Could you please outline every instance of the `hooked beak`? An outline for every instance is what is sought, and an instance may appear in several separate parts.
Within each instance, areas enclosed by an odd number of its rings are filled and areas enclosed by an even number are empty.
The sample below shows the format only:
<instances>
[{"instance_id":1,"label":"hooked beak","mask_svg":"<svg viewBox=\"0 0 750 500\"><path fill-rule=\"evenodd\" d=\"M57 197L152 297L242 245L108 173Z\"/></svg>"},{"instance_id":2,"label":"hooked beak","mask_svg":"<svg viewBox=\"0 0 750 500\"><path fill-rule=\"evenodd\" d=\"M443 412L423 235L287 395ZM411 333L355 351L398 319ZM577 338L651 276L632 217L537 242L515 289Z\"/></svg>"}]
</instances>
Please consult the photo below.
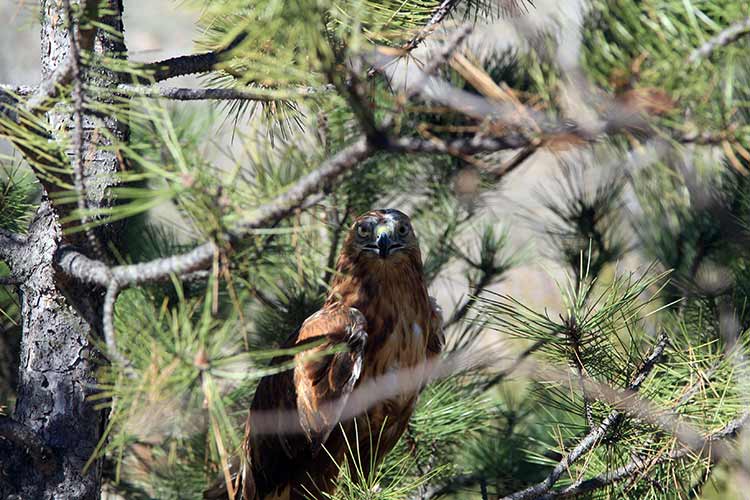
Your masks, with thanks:
<instances>
[{"instance_id":1,"label":"hooked beak","mask_svg":"<svg viewBox=\"0 0 750 500\"><path fill-rule=\"evenodd\" d=\"M383 231L377 238L376 243L377 244L379 257L384 258L388 256L392 247L392 241L387 231Z\"/></svg>"},{"instance_id":2,"label":"hooked beak","mask_svg":"<svg viewBox=\"0 0 750 500\"><path fill-rule=\"evenodd\" d=\"M375 232L376 238L375 247L377 247L377 252L380 258L386 258L394 252L404 248L404 245L393 238L393 226L384 224L377 227Z\"/></svg>"}]
</instances>

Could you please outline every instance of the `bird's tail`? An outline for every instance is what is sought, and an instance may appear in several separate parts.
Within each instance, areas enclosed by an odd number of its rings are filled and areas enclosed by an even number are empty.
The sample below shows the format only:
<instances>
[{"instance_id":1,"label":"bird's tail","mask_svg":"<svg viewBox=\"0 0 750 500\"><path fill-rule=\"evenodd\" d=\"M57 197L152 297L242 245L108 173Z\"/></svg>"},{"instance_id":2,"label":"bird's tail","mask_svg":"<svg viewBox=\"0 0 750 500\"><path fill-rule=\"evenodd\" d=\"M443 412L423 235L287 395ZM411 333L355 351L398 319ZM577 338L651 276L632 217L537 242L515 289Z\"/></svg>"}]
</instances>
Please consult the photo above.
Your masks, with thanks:
<instances>
[{"instance_id":1,"label":"bird's tail","mask_svg":"<svg viewBox=\"0 0 750 500\"><path fill-rule=\"evenodd\" d=\"M231 480L233 495L230 494L227 485L226 474L222 474L222 478L216 482L204 492L203 496L205 500L222 500L226 499L233 500L258 500L255 482L252 467L252 458L250 433L251 423L250 414L248 414L245 427L245 434L242 447L241 455L233 457L229 465L229 476Z\"/></svg>"},{"instance_id":2,"label":"bird's tail","mask_svg":"<svg viewBox=\"0 0 750 500\"><path fill-rule=\"evenodd\" d=\"M202 493L204 500L237 500L256 500L255 485L250 465L248 461L240 457L234 457L229 464L229 470L232 486L233 495L230 495L227 485L225 474Z\"/></svg>"}]
</instances>

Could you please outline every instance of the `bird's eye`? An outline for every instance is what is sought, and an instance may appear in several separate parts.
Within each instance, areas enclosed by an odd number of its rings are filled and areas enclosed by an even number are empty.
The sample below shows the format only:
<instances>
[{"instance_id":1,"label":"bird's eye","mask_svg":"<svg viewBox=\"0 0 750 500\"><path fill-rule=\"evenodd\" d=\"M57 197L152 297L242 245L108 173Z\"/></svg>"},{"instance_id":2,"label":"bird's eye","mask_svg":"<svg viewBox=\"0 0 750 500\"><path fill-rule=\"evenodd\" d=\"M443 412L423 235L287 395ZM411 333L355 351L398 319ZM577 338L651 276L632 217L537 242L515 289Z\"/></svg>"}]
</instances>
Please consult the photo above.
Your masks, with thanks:
<instances>
[{"instance_id":1,"label":"bird's eye","mask_svg":"<svg viewBox=\"0 0 750 500\"><path fill-rule=\"evenodd\" d=\"M409 232L409 228L408 224L400 224L398 227L397 231L400 236L406 236Z\"/></svg>"},{"instance_id":2,"label":"bird's eye","mask_svg":"<svg viewBox=\"0 0 750 500\"><path fill-rule=\"evenodd\" d=\"M363 224L361 224L357 226L357 233L359 237L364 238L368 237L370 233L370 231L369 227Z\"/></svg>"}]
</instances>

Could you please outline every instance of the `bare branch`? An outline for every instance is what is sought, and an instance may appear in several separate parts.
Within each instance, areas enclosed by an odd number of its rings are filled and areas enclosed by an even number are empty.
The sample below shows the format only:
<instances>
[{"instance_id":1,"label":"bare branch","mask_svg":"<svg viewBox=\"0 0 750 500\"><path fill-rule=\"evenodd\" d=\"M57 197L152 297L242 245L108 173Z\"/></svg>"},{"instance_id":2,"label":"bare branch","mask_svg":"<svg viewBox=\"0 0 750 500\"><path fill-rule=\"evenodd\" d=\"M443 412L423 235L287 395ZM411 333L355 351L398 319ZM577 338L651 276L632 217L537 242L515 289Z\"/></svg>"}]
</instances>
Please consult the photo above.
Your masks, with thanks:
<instances>
[{"instance_id":1,"label":"bare branch","mask_svg":"<svg viewBox=\"0 0 750 500\"><path fill-rule=\"evenodd\" d=\"M750 16L743 20L734 23L710 39L691 53L688 59L688 63L695 63L701 60L710 58L715 50L719 48L724 47L736 41L750 33Z\"/></svg>"},{"instance_id":2,"label":"bare branch","mask_svg":"<svg viewBox=\"0 0 750 500\"><path fill-rule=\"evenodd\" d=\"M461 0L444 0L437 8L428 22L414 37L401 47L402 51L409 52L413 50L435 31L438 25L452 12L459 2Z\"/></svg>"},{"instance_id":3,"label":"bare branch","mask_svg":"<svg viewBox=\"0 0 750 500\"><path fill-rule=\"evenodd\" d=\"M319 89L305 87L290 91L284 90L275 94L273 89L254 88L250 87L244 89L236 88L176 88L153 86L120 85L118 88L124 95L139 97L162 98L184 101L203 100L239 100L263 102L267 102L313 96L329 90L329 86Z\"/></svg>"},{"instance_id":4,"label":"bare branch","mask_svg":"<svg viewBox=\"0 0 750 500\"><path fill-rule=\"evenodd\" d=\"M83 113L84 99L80 61L79 46L70 5L70 0L63 0L64 9L70 46L70 57L73 87L72 92L74 128L73 135L73 176L74 184L77 194L77 206L82 215L81 222L83 224L86 237L91 248L99 259L104 259L106 255L99 240L90 225L91 220L88 214L88 206L84 172L83 154Z\"/></svg>"},{"instance_id":5,"label":"bare branch","mask_svg":"<svg viewBox=\"0 0 750 500\"><path fill-rule=\"evenodd\" d=\"M119 285L115 280L107 288L102 309L102 328L108 352L112 359L127 367L132 364L118 351L115 337L114 322L114 306L119 290Z\"/></svg>"},{"instance_id":6,"label":"bare branch","mask_svg":"<svg viewBox=\"0 0 750 500\"><path fill-rule=\"evenodd\" d=\"M570 497L599 489L646 471L656 465L669 461L678 460L692 455L696 451L689 447L684 447L661 456L653 460L634 460L619 468L575 484L561 490L548 493L539 497L545 500ZM735 437L746 425L750 417L750 412L746 412L730 422L718 431L707 436L703 441L708 445L713 442ZM707 446L701 451L714 460L716 447Z\"/></svg>"},{"instance_id":7,"label":"bare branch","mask_svg":"<svg viewBox=\"0 0 750 500\"><path fill-rule=\"evenodd\" d=\"M492 178L496 180L500 179L513 171L520 166L536 152L538 148L532 145L524 148L507 161L490 171Z\"/></svg>"},{"instance_id":8,"label":"bare branch","mask_svg":"<svg viewBox=\"0 0 750 500\"><path fill-rule=\"evenodd\" d=\"M300 87L296 89L290 89L278 90L270 88L255 87L239 88L198 88L164 87L156 85L140 85L120 84L117 89L117 94L130 97L162 98L183 101L206 100L236 100L266 102L310 97L333 90L333 86L327 85L319 88L311 87ZM5 85L0 85L0 91L16 96L28 96L37 92L39 88L30 86L21 86L17 87ZM97 93L97 88L90 88L91 92Z\"/></svg>"},{"instance_id":9,"label":"bare branch","mask_svg":"<svg viewBox=\"0 0 750 500\"><path fill-rule=\"evenodd\" d=\"M139 264L115 266L111 268L101 261L91 259L70 247L62 247L55 262L61 271L81 281L98 285L102 287L109 288L114 285L121 287L167 279L172 274L181 275L202 268L210 262L217 250L217 246L212 242L207 242L186 253Z\"/></svg>"},{"instance_id":10,"label":"bare branch","mask_svg":"<svg viewBox=\"0 0 750 500\"><path fill-rule=\"evenodd\" d=\"M520 134L506 134L499 137L482 137L477 134L473 137L444 140L430 140L414 137L403 137L393 138L387 142L386 149L395 152L400 152L414 154L453 154L470 155L479 153L518 149L532 145L532 141Z\"/></svg>"},{"instance_id":11,"label":"bare branch","mask_svg":"<svg viewBox=\"0 0 750 500\"><path fill-rule=\"evenodd\" d=\"M399 137L389 139L384 148L393 152L433 154L470 155L508 150L523 149L506 166L502 166L492 173L496 181L514 170L536 151L545 147L548 142L554 141L557 136L576 140L581 143L590 143L599 141L603 134L627 133L628 127L619 128L606 126L597 131L585 130L573 126L553 127L545 129L542 137L529 137L517 132L508 132L496 137L477 135L466 138L436 139L425 139L417 137ZM672 139L681 144L716 145L730 139L730 134L723 132L684 133L674 132ZM654 129L647 136L658 137Z\"/></svg>"},{"instance_id":12,"label":"bare branch","mask_svg":"<svg viewBox=\"0 0 750 500\"><path fill-rule=\"evenodd\" d=\"M126 286L156 281L167 278L172 274L180 275L200 269L210 263L218 248L214 242L207 242L186 253L159 259L146 263L116 266L111 268L102 262L90 259L76 251L69 248L62 250L56 262L62 271L80 280L106 287L115 282L122 286ZM300 206L312 194L318 191L373 153L375 149L364 138L360 139L325 162L317 169L303 177L290 189L277 197L271 202L258 208L255 217L240 224L230 238L239 239L251 231L270 225L287 216Z\"/></svg>"},{"instance_id":13,"label":"bare branch","mask_svg":"<svg viewBox=\"0 0 750 500\"><path fill-rule=\"evenodd\" d=\"M576 461L595 446L603 438L607 431L621 421L623 413L619 410L613 410L598 426L593 429L557 464L549 475L541 482L507 496L502 500L524 500L541 497L550 490L565 471ZM668 337L663 331L650 353L628 386L629 391L636 392L653 369L662 355L668 344Z\"/></svg>"},{"instance_id":14,"label":"bare branch","mask_svg":"<svg viewBox=\"0 0 750 500\"><path fill-rule=\"evenodd\" d=\"M247 37L243 32L233 39L231 43L226 47L222 49L210 52L176 57L144 65L141 69L152 70L153 72L152 78L143 78L141 83L149 83L151 80L157 82L172 78L191 74L204 73L213 71L218 64L222 61L225 55L240 44Z\"/></svg>"},{"instance_id":15,"label":"bare branch","mask_svg":"<svg viewBox=\"0 0 750 500\"><path fill-rule=\"evenodd\" d=\"M258 209L255 217L239 225L241 233L264 227L286 217L305 202L308 197L326 188L335 180L352 169L359 163L373 155L377 150L377 146L369 141L365 137L361 137L352 144L345 148L325 162L317 169L303 177L290 189L270 203L262 206Z\"/></svg>"}]
</instances>

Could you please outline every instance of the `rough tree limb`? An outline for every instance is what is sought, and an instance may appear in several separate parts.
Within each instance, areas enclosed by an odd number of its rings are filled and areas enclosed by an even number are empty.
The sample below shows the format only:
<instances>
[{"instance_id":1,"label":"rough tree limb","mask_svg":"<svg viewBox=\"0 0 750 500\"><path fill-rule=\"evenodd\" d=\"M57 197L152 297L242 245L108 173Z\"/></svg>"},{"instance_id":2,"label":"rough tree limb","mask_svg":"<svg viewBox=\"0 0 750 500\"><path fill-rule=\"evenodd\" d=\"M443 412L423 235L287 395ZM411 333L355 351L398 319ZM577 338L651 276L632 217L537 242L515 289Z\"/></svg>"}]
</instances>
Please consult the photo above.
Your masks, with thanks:
<instances>
[{"instance_id":1,"label":"rough tree limb","mask_svg":"<svg viewBox=\"0 0 750 500\"><path fill-rule=\"evenodd\" d=\"M186 253L139 264L116 266L111 268L102 262L90 259L84 255L70 248L62 250L58 257L57 264L61 271L82 281L108 287L113 281L124 287L168 278L171 274L182 275L209 265L219 247L213 241L205 243ZM288 215L301 205L308 197L350 170L358 163L374 153L375 149L366 139L361 138L324 163L317 169L303 177L291 188L269 203L258 208L255 217L240 224L231 238L241 238L252 230L261 228L274 223Z\"/></svg>"},{"instance_id":2,"label":"rough tree limb","mask_svg":"<svg viewBox=\"0 0 750 500\"><path fill-rule=\"evenodd\" d=\"M75 207L63 205L52 207L46 194L59 188L57 178L68 175L74 151L65 151L65 143L50 136L69 129L74 119L70 110L60 106L51 107L64 84L72 79L70 40L64 21L67 13L62 2L43 1L41 5L42 86L22 109L14 101L4 107L0 132L14 143L29 161L46 191L18 259L10 269L22 279L18 288L22 322L17 398L12 419L29 429L39 442L52 449L58 458L59 472L46 477L38 467L29 466L0 477L0 497L94 499L101 495L102 461L94 459L85 467L96 450L106 424L107 413L90 401L98 385L97 374L102 362L96 339L101 333L101 295L87 285L60 274L54 267L55 257L64 240L59 218ZM96 149L96 156L85 164L87 200L92 208L107 207L112 200L107 189L117 181L116 173L121 166L114 151L106 149L110 140L127 141L127 126L113 114L94 119L82 117L83 150ZM90 30L92 43L91 64L97 70L83 72L84 84L113 90L120 82L115 74L99 62L102 57L123 57L127 53L122 37L122 1L110 0L96 19L98 28ZM24 457L24 449L8 449L10 441L3 441L2 455ZM63 177L63 184L67 189L72 182Z\"/></svg>"},{"instance_id":3,"label":"rough tree limb","mask_svg":"<svg viewBox=\"0 0 750 500\"><path fill-rule=\"evenodd\" d=\"M206 100L238 100L264 102L271 102L279 100L313 96L329 90L328 86L322 89L308 88L300 88L293 91L284 90L285 95L274 95L267 89L249 87L244 89L238 88L178 88L170 87L148 86L122 85L118 87L118 93L134 97L162 98L183 101Z\"/></svg>"}]
</instances>

